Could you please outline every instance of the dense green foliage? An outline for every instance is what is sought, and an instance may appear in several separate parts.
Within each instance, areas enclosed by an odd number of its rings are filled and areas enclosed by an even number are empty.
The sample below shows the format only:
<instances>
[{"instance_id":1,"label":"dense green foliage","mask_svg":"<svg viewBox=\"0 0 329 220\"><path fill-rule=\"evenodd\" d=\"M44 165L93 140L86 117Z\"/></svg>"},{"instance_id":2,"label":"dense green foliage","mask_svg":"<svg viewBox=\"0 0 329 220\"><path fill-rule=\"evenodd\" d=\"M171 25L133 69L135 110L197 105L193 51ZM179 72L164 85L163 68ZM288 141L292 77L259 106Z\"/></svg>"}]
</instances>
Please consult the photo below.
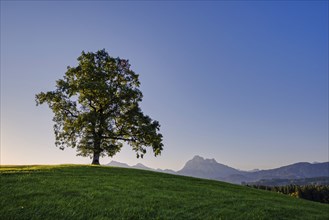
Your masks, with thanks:
<instances>
[{"instance_id":1,"label":"dense green foliage","mask_svg":"<svg viewBox=\"0 0 329 220\"><path fill-rule=\"evenodd\" d=\"M140 84L137 74L131 70L128 60L112 57L104 50L100 50L95 53L89 52L87 53L83 52L79 58L77 67L68 67L64 77L56 82L56 91L42 92L36 95L36 101L37 105L47 103L54 113L53 121L55 122L54 128L56 140L55 144L61 149L68 146L78 149L78 155L93 157L93 164L99 164L99 157L104 155L113 156L120 150L124 142L128 143L136 151L137 157L142 156L146 153L146 147L152 147L155 156L160 154L163 147L162 140L162 135L158 132L160 126L158 122L153 120L148 116L143 114L138 103L142 101L142 92L138 89Z\"/></svg>"},{"instance_id":2,"label":"dense green foliage","mask_svg":"<svg viewBox=\"0 0 329 220\"><path fill-rule=\"evenodd\" d=\"M253 185L272 186L278 186L297 185L301 186L310 185L329 185L329 176L324 176L322 177L303 178L293 179L280 179L276 178L268 179L262 179L258 181L252 182L242 182L243 185Z\"/></svg>"},{"instance_id":3,"label":"dense green foliage","mask_svg":"<svg viewBox=\"0 0 329 220\"><path fill-rule=\"evenodd\" d=\"M329 219L328 205L295 198L281 194L215 181L160 173L148 171L132 169L92 166L62 165L64 166L40 166L0 167L0 191L1 195L0 206L0 219L145 219L267 219Z\"/></svg>"},{"instance_id":4,"label":"dense green foliage","mask_svg":"<svg viewBox=\"0 0 329 220\"><path fill-rule=\"evenodd\" d=\"M305 199L309 200L324 203L328 203L329 205L329 185L306 185L302 186L296 185L276 186L253 185L252 185L246 185L253 188L267 190L281 193L293 196L294 197Z\"/></svg>"}]
</instances>

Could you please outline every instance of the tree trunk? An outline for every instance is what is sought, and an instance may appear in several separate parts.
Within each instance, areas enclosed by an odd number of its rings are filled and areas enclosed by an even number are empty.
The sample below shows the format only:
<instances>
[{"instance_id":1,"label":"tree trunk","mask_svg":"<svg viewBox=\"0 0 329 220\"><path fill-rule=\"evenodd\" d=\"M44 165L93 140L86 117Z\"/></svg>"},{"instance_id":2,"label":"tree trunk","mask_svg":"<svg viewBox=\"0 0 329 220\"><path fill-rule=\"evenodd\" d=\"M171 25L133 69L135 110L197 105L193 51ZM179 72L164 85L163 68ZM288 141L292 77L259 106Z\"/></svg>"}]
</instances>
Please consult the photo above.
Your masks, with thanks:
<instances>
[{"instance_id":1,"label":"tree trunk","mask_svg":"<svg viewBox=\"0 0 329 220\"><path fill-rule=\"evenodd\" d=\"M98 134L94 131L93 136L94 141L93 146L94 144L93 149L93 156L92 165L100 165L99 160L101 150L100 149L101 141L100 143L100 138L98 138Z\"/></svg>"},{"instance_id":2,"label":"tree trunk","mask_svg":"<svg viewBox=\"0 0 329 220\"><path fill-rule=\"evenodd\" d=\"M92 165L100 165L99 160L100 154L98 152L94 152L93 156Z\"/></svg>"}]
</instances>

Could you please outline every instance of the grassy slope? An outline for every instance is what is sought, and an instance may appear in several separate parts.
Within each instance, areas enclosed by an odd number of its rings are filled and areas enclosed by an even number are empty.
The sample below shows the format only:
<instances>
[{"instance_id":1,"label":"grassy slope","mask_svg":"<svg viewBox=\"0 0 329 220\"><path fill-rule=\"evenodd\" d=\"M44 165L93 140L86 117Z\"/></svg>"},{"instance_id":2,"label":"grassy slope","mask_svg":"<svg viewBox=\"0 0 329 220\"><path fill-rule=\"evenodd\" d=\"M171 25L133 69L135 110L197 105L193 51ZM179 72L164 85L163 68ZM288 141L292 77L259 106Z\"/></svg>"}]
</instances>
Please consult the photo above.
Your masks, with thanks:
<instances>
[{"instance_id":1,"label":"grassy slope","mask_svg":"<svg viewBox=\"0 0 329 220\"><path fill-rule=\"evenodd\" d=\"M60 166L32 166L0 167L0 219L131 219L329 219L329 205L293 198L288 196L215 181L165 174L141 170L106 167L67 165Z\"/></svg>"}]
</instances>

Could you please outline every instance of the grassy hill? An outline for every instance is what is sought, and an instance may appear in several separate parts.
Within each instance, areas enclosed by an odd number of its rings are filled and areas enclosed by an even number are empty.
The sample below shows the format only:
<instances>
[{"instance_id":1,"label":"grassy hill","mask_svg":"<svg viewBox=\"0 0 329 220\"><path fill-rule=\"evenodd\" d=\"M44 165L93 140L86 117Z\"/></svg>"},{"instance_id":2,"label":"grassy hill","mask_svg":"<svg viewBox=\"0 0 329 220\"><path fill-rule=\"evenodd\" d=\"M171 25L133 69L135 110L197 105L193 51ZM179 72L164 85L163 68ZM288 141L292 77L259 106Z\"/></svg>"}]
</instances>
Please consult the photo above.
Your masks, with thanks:
<instances>
[{"instance_id":1,"label":"grassy hill","mask_svg":"<svg viewBox=\"0 0 329 220\"><path fill-rule=\"evenodd\" d=\"M9 219L329 219L329 205L303 200L279 194L216 181L193 178L141 170L95 166L61 165L59 166L1 166L0 171L0 219Z\"/></svg>"}]
</instances>

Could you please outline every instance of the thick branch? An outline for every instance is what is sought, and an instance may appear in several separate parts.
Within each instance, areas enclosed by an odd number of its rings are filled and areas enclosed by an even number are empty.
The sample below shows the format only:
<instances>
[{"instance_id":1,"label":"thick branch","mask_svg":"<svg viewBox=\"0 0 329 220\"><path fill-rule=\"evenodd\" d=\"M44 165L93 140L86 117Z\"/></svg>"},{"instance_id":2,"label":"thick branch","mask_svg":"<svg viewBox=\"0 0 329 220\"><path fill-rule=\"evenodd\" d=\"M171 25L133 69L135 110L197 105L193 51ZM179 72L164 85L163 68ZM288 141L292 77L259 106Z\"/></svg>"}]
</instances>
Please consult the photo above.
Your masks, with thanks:
<instances>
[{"instance_id":1,"label":"thick branch","mask_svg":"<svg viewBox=\"0 0 329 220\"><path fill-rule=\"evenodd\" d=\"M93 106L91 100L87 100L90 102L88 103L91 108L96 112L97 111L96 107Z\"/></svg>"}]
</instances>

